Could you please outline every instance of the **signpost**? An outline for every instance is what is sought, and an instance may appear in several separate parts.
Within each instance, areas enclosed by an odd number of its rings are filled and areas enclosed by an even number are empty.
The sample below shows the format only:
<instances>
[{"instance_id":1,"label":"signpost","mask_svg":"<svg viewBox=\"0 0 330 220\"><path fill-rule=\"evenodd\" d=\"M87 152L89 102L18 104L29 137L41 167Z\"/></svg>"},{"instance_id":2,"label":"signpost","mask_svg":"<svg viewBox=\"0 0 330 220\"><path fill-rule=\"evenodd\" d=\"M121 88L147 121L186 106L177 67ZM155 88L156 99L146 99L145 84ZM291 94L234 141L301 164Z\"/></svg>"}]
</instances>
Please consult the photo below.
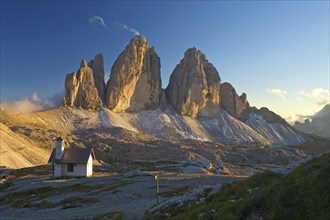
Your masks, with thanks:
<instances>
[{"instance_id":1,"label":"signpost","mask_svg":"<svg viewBox=\"0 0 330 220\"><path fill-rule=\"evenodd\" d=\"M157 204L159 204L159 189L158 178L158 174L157 172L155 176L156 188L156 192Z\"/></svg>"}]
</instances>

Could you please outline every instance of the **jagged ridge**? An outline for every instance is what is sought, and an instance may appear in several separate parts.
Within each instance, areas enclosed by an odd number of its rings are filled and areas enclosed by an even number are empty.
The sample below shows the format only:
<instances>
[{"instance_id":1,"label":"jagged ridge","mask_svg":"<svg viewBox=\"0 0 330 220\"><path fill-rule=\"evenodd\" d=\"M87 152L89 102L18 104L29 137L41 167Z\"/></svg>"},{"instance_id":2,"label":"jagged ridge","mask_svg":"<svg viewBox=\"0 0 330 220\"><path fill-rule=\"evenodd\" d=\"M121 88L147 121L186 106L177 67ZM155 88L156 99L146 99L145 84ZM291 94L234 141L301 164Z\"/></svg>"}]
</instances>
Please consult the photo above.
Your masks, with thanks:
<instances>
[{"instance_id":1,"label":"jagged ridge","mask_svg":"<svg viewBox=\"0 0 330 220\"><path fill-rule=\"evenodd\" d=\"M186 51L182 60L174 69L166 90L161 90L160 65L160 59L154 49L150 48L144 36L135 36L119 56L112 67L110 78L106 87L104 81L104 68L102 55L97 55L88 64L83 60L77 73L68 74L65 83L66 92L63 103L67 106L91 110L99 110L104 106L116 113L134 112L139 113L137 117L144 119L139 121L145 132L158 136L163 132L178 135L187 138L206 139L210 141L249 143L255 142L266 145L286 145L304 142L302 135L290 127L283 118L266 108L258 109L250 106L245 93L239 96L232 85L228 83L221 83L220 75L214 66L208 61L203 53L195 48L191 48ZM196 120L192 119L179 117L180 115L198 118ZM186 122L196 122L194 126L187 126ZM167 127L167 121L171 121L171 126ZM146 110L156 110L151 112L142 113ZM202 136L197 134L203 132ZM160 120L165 118L169 120Z\"/></svg>"}]
</instances>

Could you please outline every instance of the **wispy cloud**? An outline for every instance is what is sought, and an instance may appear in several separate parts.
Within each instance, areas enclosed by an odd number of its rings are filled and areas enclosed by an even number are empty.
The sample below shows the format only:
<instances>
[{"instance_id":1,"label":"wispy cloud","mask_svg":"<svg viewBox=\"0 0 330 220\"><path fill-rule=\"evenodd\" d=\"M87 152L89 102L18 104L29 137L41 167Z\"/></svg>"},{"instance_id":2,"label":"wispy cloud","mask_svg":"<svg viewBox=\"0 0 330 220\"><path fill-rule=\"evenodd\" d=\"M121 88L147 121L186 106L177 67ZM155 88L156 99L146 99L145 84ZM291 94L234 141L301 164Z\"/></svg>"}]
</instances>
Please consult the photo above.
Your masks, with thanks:
<instances>
[{"instance_id":1,"label":"wispy cloud","mask_svg":"<svg viewBox=\"0 0 330 220\"><path fill-rule=\"evenodd\" d=\"M288 94L287 93L285 90L277 89L267 89L267 92L275 95L278 97L280 97L284 99L287 97L284 97Z\"/></svg>"},{"instance_id":2,"label":"wispy cloud","mask_svg":"<svg viewBox=\"0 0 330 220\"><path fill-rule=\"evenodd\" d=\"M315 110L309 109L304 109L302 113L298 114L290 114L284 117L284 119L288 122L293 125L296 121L301 122L302 122L306 119L311 119L309 120L313 119L315 112Z\"/></svg>"},{"instance_id":3,"label":"wispy cloud","mask_svg":"<svg viewBox=\"0 0 330 220\"><path fill-rule=\"evenodd\" d=\"M134 28L131 27L123 23L119 22L115 22L111 25L114 27L116 27L132 33L135 35L140 35L140 32ZM94 24L98 24L102 26L108 30L110 30L110 29L107 25L105 21L102 17L98 16L94 16L90 18L89 19L89 23Z\"/></svg>"},{"instance_id":4,"label":"wispy cloud","mask_svg":"<svg viewBox=\"0 0 330 220\"><path fill-rule=\"evenodd\" d=\"M33 92L32 97L32 101L36 102L40 102L41 100L38 96L36 92Z\"/></svg>"},{"instance_id":5,"label":"wispy cloud","mask_svg":"<svg viewBox=\"0 0 330 220\"><path fill-rule=\"evenodd\" d=\"M94 24L92 23L98 24L109 30L109 28L106 24L103 18L99 16L94 16L89 19L89 23Z\"/></svg>"},{"instance_id":6,"label":"wispy cloud","mask_svg":"<svg viewBox=\"0 0 330 220\"><path fill-rule=\"evenodd\" d=\"M321 88L315 88L310 91L308 91L302 90L297 93L298 97L298 99L303 100L303 97L312 99L316 100L318 105L321 106L330 103L330 94L329 90Z\"/></svg>"},{"instance_id":7,"label":"wispy cloud","mask_svg":"<svg viewBox=\"0 0 330 220\"><path fill-rule=\"evenodd\" d=\"M115 22L114 24L113 22L113 26L115 26L121 28L130 32L134 33L134 35L140 35L139 31L138 31L135 29L131 27L130 27L125 24L119 22Z\"/></svg>"},{"instance_id":8,"label":"wispy cloud","mask_svg":"<svg viewBox=\"0 0 330 220\"><path fill-rule=\"evenodd\" d=\"M289 124L294 125L295 122L297 121L301 121L299 117L295 114L291 115L284 116L284 118Z\"/></svg>"},{"instance_id":9,"label":"wispy cloud","mask_svg":"<svg viewBox=\"0 0 330 220\"><path fill-rule=\"evenodd\" d=\"M59 106L60 105L64 95L64 91L61 91L50 97L46 99L41 99L35 91L31 96L32 97L27 97L14 101L0 101L0 105L1 109L8 110L6 111L24 112L31 112L42 111L54 108Z\"/></svg>"},{"instance_id":10,"label":"wispy cloud","mask_svg":"<svg viewBox=\"0 0 330 220\"><path fill-rule=\"evenodd\" d=\"M303 113L301 114L295 114L290 116L289 115L290 119L289 121L293 124L296 121L300 122L304 122L307 118L308 119L311 121L316 118L321 117L323 117L326 113L327 115L326 111L320 111L325 107L321 107L323 108L315 110L308 109L304 109Z\"/></svg>"}]
</instances>

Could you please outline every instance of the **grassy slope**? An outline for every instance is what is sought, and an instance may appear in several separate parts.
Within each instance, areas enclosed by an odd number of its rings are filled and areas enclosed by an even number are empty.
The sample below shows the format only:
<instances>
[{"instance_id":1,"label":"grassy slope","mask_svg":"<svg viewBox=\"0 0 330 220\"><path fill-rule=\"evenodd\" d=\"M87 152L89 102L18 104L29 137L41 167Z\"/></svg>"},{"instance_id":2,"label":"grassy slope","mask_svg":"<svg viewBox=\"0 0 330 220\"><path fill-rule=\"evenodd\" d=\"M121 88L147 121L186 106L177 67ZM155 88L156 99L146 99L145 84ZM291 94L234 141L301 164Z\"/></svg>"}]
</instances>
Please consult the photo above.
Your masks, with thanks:
<instances>
[{"instance_id":1,"label":"grassy slope","mask_svg":"<svg viewBox=\"0 0 330 220\"><path fill-rule=\"evenodd\" d=\"M255 175L243 181L223 186L219 192L206 199L206 202L199 204L192 202L184 205L184 208L172 207L168 208L153 216L147 214L144 219L167 219L169 215L165 218L165 213L171 213L171 219L212 219L211 214L211 210L217 210L216 219L312 219L330 219L330 153L319 158L313 160L298 168L293 172L284 176L268 171ZM248 193L247 189L254 189L253 193Z\"/></svg>"}]
</instances>

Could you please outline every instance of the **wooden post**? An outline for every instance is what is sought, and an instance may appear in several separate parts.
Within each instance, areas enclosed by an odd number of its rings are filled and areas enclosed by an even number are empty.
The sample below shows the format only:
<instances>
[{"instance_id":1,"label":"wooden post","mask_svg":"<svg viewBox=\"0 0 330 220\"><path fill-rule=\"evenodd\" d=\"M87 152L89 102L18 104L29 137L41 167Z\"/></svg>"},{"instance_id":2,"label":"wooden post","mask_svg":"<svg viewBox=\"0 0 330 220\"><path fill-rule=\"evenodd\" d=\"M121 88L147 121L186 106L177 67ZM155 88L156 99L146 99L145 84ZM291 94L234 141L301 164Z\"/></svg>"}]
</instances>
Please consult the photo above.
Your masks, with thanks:
<instances>
[{"instance_id":1,"label":"wooden post","mask_svg":"<svg viewBox=\"0 0 330 220\"><path fill-rule=\"evenodd\" d=\"M156 191L157 205L159 202L159 189L158 178L158 174L157 172L155 176L156 186Z\"/></svg>"}]
</instances>

